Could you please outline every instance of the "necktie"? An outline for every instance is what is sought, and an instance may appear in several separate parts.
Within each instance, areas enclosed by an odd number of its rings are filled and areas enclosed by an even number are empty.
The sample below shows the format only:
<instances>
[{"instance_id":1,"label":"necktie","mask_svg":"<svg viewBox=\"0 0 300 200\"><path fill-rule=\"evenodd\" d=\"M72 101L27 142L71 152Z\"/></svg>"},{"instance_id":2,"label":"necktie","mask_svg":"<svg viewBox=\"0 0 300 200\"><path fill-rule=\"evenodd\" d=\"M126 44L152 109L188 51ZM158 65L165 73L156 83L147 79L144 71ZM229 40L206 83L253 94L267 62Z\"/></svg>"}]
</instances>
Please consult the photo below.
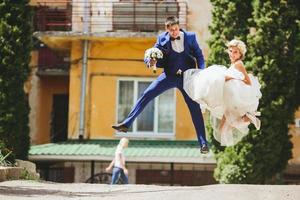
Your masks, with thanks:
<instances>
[{"instance_id":1,"label":"necktie","mask_svg":"<svg viewBox=\"0 0 300 200\"><path fill-rule=\"evenodd\" d=\"M180 36L179 36L175 38L171 37L171 39L170 37L171 41L177 40L180 40Z\"/></svg>"}]
</instances>

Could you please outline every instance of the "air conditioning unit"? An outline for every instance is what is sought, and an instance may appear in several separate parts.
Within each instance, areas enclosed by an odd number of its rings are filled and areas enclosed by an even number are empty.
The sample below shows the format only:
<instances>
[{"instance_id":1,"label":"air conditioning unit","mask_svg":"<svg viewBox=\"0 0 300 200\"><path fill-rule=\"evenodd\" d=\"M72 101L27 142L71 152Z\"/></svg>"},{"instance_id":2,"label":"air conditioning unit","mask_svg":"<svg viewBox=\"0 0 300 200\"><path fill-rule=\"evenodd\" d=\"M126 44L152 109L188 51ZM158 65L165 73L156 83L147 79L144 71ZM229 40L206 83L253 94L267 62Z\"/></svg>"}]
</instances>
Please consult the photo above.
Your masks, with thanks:
<instances>
[{"instance_id":1,"label":"air conditioning unit","mask_svg":"<svg viewBox=\"0 0 300 200\"><path fill-rule=\"evenodd\" d=\"M300 118L296 118L295 121L295 126L296 128L300 128Z\"/></svg>"}]
</instances>

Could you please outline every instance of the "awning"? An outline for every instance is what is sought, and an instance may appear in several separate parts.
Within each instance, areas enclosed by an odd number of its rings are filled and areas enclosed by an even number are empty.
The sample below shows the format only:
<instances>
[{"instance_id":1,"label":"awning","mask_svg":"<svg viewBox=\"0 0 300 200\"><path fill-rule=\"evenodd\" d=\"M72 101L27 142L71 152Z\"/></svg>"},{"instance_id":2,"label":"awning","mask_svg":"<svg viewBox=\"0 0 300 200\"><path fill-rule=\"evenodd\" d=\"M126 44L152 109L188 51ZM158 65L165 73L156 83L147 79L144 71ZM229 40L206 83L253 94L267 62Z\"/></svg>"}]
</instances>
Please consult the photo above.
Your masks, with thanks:
<instances>
[{"instance_id":1,"label":"awning","mask_svg":"<svg viewBox=\"0 0 300 200\"><path fill-rule=\"evenodd\" d=\"M197 141L184 141L140 140L130 140L128 148L124 151L127 162L131 162L176 163L189 163L212 164L216 163L212 153L205 154L201 154L199 148ZM111 161L114 156L114 153L119 140L69 140L65 142L44 144L31 146L29 153L29 160L34 161L46 162L55 161Z\"/></svg>"}]
</instances>

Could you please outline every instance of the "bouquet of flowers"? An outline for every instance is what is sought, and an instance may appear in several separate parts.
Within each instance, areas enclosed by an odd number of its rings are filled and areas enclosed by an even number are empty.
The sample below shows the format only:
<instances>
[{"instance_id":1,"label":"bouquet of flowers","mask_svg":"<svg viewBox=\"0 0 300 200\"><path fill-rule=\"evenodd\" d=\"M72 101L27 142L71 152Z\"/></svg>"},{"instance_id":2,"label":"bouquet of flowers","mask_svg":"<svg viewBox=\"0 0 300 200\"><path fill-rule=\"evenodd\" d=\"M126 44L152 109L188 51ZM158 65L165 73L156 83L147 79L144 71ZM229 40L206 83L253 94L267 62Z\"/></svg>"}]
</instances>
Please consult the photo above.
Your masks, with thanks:
<instances>
[{"instance_id":1,"label":"bouquet of flowers","mask_svg":"<svg viewBox=\"0 0 300 200\"><path fill-rule=\"evenodd\" d=\"M152 47L154 48L150 48L145 51L145 59L150 59L155 60L163 58L163 53L158 48ZM153 67L152 65L153 72L156 73L156 63Z\"/></svg>"}]
</instances>

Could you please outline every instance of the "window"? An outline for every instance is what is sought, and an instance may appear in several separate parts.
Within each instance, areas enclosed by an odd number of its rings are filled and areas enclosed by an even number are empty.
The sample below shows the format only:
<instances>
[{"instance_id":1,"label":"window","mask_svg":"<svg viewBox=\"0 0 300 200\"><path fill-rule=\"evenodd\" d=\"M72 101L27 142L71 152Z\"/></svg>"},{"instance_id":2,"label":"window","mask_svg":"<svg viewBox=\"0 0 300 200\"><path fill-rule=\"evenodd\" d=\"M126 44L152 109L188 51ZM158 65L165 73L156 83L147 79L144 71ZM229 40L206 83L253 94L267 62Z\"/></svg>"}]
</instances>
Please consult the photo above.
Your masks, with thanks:
<instances>
[{"instance_id":1,"label":"window","mask_svg":"<svg viewBox=\"0 0 300 200\"><path fill-rule=\"evenodd\" d=\"M175 94L174 89L170 90L164 92L164 93L157 97L147 105L134 122L127 135L137 137L174 137L175 107ZM153 81L150 79L139 79L135 80L129 79L120 79L118 83L118 106L117 121L122 122L127 116L138 99L144 91L150 84Z\"/></svg>"}]
</instances>

